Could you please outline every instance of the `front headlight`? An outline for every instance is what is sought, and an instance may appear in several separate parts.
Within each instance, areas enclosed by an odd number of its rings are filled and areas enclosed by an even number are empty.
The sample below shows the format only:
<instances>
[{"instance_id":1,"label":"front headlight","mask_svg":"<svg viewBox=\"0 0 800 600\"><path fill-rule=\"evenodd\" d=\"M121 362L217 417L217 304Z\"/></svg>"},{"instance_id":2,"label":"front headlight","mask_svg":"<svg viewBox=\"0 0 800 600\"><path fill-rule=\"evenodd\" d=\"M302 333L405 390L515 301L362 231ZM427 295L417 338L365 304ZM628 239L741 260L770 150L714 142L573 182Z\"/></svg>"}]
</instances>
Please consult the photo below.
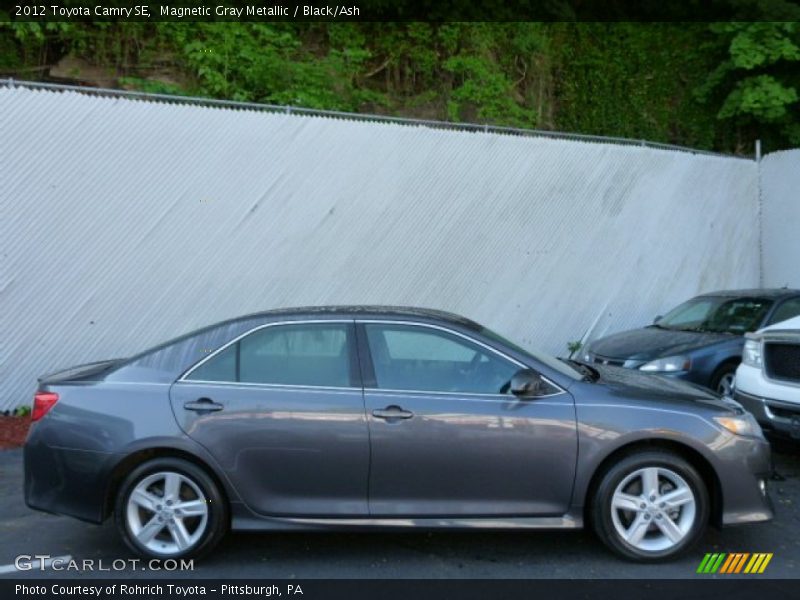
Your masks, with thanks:
<instances>
[{"instance_id":1,"label":"front headlight","mask_svg":"<svg viewBox=\"0 0 800 600\"><path fill-rule=\"evenodd\" d=\"M719 424L732 433L743 436L757 437L761 435L761 430L760 426L753 416L749 412L742 415L734 416L717 416L713 419Z\"/></svg>"},{"instance_id":2,"label":"front headlight","mask_svg":"<svg viewBox=\"0 0 800 600\"><path fill-rule=\"evenodd\" d=\"M754 367L760 368L762 364L761 341L756 338L748 338L745 342L742 358L742 362L746 365Z\"/></svg>"},{"instance_id":3,"label":"front headlight","mask_svg":"<svg viewBox=\"0 0 800 600\"><path fill-rule=\"evenodd\" d=\"M648 362L638 368L639 370L649 372L671 372L688 371L691 367L691 358L684 356L673 356L662 358Z\"/></svg>"}]
</instances>

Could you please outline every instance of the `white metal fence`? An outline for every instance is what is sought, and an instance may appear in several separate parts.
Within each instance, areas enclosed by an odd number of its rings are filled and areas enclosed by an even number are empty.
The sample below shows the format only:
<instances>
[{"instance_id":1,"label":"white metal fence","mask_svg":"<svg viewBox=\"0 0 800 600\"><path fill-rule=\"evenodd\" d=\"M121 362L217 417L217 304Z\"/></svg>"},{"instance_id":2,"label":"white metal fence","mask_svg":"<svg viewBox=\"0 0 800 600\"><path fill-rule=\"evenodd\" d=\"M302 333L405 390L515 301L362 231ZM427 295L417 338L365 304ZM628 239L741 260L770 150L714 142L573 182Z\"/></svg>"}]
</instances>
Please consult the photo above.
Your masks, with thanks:
<instances>
[{"instance_id":1,"label":"white metal fence","mask_svg":"<svg viewBox=\"0 0 800 600\"><path fill-rule=\"evenodd\" d=\"M202 325L252 311L294 305L356 303L406 304L451 310L477 320L522 344L565 355L567 342L643 324L685 298L714 289L755 286L759 283L758 170L755 161L656 148L479 131L452 131L423 126L206 106L10 86L0 87L0 233L3 267L0 277L0 410L29 402L38 374L58 367L128 354Z\"/></svg>"},{"instance_id":2,"label":"white metal fence","mask_svg":"<svg viewBox=\"0 0 800 600\"><path fill-rule=\"evenodd\" d=\"M761 193L762 211L761 230L763 281L766 286L800 288L800 150L789 150L768 155L761 161Z\"/></svg>"}]
</instances>

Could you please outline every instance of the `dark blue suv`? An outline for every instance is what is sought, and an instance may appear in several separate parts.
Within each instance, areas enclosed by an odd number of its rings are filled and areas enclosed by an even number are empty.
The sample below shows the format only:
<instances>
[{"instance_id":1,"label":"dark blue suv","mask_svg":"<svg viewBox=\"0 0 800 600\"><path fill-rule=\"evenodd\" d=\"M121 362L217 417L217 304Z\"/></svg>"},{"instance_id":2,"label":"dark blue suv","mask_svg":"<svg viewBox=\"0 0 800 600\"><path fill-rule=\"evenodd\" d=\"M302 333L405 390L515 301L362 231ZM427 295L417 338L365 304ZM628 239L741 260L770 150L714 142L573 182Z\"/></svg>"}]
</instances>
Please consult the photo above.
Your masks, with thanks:
<instances>
[{"instance_id":1,"label":"dark blue suv","mask_svg":"<svg viewBox=\"0 0 800 600\"><path fill-rule=\"evenodd\" d=\"M581 353L585 362L619 366L678 378L708 387L722 394L730 395L734 376L741 357L745 333L800 315L800 291L783 288L721 291L698 296L680 305L647 327L618 333L590 342Z\"/></svg>"}]
</instances>

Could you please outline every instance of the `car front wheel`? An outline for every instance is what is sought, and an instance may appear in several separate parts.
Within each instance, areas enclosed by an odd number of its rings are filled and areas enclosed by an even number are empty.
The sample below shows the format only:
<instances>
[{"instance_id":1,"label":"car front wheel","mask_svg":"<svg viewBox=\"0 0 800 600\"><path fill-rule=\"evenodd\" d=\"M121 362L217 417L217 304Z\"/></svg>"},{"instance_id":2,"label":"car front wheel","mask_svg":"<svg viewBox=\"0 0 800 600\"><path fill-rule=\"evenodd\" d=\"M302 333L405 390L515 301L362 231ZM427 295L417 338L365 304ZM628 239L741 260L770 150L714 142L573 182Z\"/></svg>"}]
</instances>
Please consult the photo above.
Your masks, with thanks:
<instances>
[{"instance_id":1,"label":"car front wheel","mask_svg":"<svg viewBox=\"0 0 800 600\"><path fill-rule=\"evenodd\" d=\"M605 472L596 491L591 508L591 516L594 528L601 540L612 550L626 558L642 562L664 560L674 558L692 546L700 537L705 529L709 514L709 502L708 493L701 477L689 463L675 454L659 451L648 451L627 456Z\"/></svg>"},{"instance_id":2,"label":"car front wheel","mask_svg":"<svg viewBox=\"0 0 800 600\"><path fill-rule=\"evenodd\" d=\"M125 480L118 491L115 507L115 519L117 527L127 545L138 554L148 558L173 559L199 556L210 550L222 537L227 529L227 506L217 486L203 469L185 460L172 458L159 458L138 466Z\"/></svg>"},{"instance_id":3,"label":"car front wheel","mask_svg":"<svg viewBox=\"0 0 800 600\"><path fill-rule=\"evenodd\" d=\"M711 389L724 396L732 396L734 383L737 367L738 365L734 363L728 363L721 366L717 369L712 377L710 384Z\"/></svg>"}]
</instances>

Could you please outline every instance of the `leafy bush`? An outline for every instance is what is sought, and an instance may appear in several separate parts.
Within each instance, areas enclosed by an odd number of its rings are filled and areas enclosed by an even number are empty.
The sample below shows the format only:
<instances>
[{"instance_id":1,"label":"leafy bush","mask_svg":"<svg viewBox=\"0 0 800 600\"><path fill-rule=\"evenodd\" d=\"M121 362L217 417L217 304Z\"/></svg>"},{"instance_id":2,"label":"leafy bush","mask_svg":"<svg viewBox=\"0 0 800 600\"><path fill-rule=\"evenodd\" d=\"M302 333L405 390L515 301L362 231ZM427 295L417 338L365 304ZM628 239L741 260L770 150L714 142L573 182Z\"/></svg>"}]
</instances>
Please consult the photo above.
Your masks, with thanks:
<instances>
[{"instance_id":1,"label":"leafy bush","mask_svg":"<svg viewBox=\"0 0 800 600\"><path fill-rule=\"evenodd\" d=\"M13 415L17 417L29 417L31 414L31 407L27 405L24 405L19 407L14 410Z\"/></svg>"}]
</instances>

